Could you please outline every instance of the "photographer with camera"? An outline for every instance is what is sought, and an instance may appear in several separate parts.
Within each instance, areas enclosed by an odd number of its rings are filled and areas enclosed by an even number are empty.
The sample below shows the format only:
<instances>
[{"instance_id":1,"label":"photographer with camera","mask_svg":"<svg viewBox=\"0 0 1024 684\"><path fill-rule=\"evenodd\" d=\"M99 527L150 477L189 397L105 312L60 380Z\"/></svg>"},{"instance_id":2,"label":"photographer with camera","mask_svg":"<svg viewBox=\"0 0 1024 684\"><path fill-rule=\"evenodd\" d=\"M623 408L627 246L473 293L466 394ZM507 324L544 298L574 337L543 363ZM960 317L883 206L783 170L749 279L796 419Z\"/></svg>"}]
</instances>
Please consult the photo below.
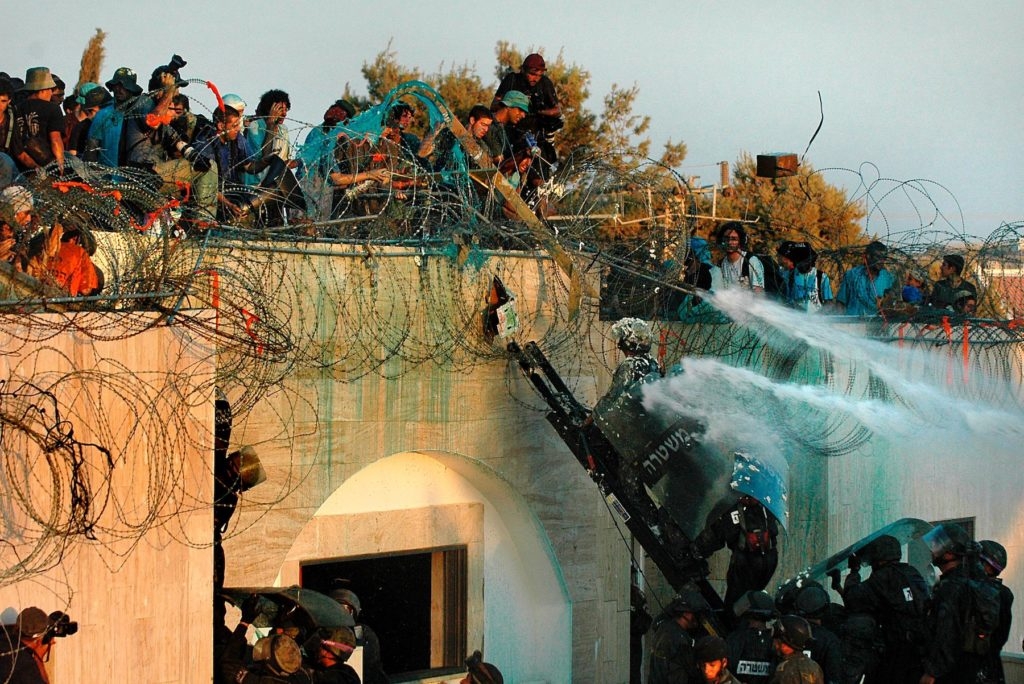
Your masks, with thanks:
<instances>
[{"instance_id":1,"label":"photographer with camera","mask_svg":"<svg viewBox=\"0 0 1024 684\"><path fill-rule=\"evenodd\" d=\"M49 678L45 668L54 642L54 638L72 635L78 631L78 623L72 621L65 613L58 611L48 615L39 608L32 606L22 610L18 615L15 628L17 632L18 642L10 644L10 648L0 656L0 681L10 684L49 684ZM8 644L0 644L1 648Z\"/></svg>"},{"instance_id":2,"label":"photographer with camera","mask_svg":"<svg viewBox=\"0 0 1024 684\"><path fill-rule=\"evenodd\" d=\"M125 150L124 165L152 173L163 194L177 196L186 185L191 188L189 194L198 212L198 218L207 221L213 220L217 204L217 171L210 151L194 147L184 140L171 124L175 116L170 107L180 88L186 87L189 83L180 77L179 70L187 64L180 56L174 55L169 63L155 68L148 83L149 92L136 116L125 118L121 142Z\"/></svg>"}]
</instances>

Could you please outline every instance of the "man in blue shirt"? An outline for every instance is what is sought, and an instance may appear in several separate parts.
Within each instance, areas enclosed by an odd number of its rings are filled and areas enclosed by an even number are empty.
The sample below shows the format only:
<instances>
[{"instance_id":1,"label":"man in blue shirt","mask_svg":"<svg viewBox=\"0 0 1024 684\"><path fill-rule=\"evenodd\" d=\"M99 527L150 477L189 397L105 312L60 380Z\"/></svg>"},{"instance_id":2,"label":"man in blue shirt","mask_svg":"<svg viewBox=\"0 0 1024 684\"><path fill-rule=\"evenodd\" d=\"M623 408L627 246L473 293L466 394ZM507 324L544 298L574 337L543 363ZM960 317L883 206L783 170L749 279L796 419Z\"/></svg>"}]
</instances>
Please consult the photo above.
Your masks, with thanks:
<instances>
[{"instance_id":1,"label":"man in blue shirt","mask_svg":"<svg viewBox=\"0 0 1024 684\"><path fill-rule=\"evenodd\" d=\"M817 254L807 242L783 241L778 248L778 257L782 285L781 292L784 303L788 306L805 311L816 312L832 301L833 295L828 275L817 270L816 265Z\"/></svg>"},{"instance_id":2,"label":"man in blue shirt","mask_svg":"<svg viewBox=\"0 0 1024 684\"><path fill-rule=\"evenodd\" d=\"M844 276L835 300L845 307L846 315L873 316L880 314L880 301L896 286L896 278L883 266L889 249L882 243L874 240L865 248L865 263L848 270Z\"/></svg>"}]
</instances>

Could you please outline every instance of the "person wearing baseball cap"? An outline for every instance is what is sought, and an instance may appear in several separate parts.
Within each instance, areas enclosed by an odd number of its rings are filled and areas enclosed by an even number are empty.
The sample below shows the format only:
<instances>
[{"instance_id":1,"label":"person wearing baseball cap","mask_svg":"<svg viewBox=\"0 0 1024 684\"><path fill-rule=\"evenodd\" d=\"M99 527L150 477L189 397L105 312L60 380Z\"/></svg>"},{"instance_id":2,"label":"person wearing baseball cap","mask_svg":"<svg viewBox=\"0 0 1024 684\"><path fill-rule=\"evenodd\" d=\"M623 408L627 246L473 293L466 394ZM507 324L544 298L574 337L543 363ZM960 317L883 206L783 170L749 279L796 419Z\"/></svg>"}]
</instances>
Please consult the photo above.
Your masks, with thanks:
<instances>
[{"instance_id":1,"label":"person wearing baseball cap","mask_svg":"<svg viewBox=\"0 0 1024 684\"><path fill-rule=\"evenodd\" d=\"M47 637L54 624L53 620L41 609L35 606L30 606L22 610L18 615L15 626L18 640L12 643L13 649L8 648L6 642L0 660L0 682L22 682L30 684L45 684L48 680L44 674L46 662L54 640Z\"/></svg>"},{"instance_id":2,"label":"person wearing baseball cap","mask_svg":"<svg viewBox=\"0 0 1024 684\"><path fill-rule=\"evenodd\" d=\"M513 156L513 151L518 148L516 144L523 136L516 126L524 120L529 111L530 105L529 98L521 92L513 90L506 92L501 100L496 100L492 105L493 121L484 139L488 147L496 153L496 159L498 163Z\"/></svg>"},{"instance_id":3,"label":"person wearing baseball cap","mask_svg":"<svg viewBox=\"0 0 1024 684\"><path fill-rule=\"evenodd\" d=\"M526 55L519 72L509 72L503 77L496 90L492 104L492 110L498 102L507 102L508 93L515 92L524 94L530 104L527 110L529 116L518 126L522 131L531 133L535 138L541 153L541 158L549 164L556 164L557 154L554 147L554 134L564 126L564 122L556 90L552 81L546 74L547 66L543 56L537 53Z\"/></svg>"}]
</instances>

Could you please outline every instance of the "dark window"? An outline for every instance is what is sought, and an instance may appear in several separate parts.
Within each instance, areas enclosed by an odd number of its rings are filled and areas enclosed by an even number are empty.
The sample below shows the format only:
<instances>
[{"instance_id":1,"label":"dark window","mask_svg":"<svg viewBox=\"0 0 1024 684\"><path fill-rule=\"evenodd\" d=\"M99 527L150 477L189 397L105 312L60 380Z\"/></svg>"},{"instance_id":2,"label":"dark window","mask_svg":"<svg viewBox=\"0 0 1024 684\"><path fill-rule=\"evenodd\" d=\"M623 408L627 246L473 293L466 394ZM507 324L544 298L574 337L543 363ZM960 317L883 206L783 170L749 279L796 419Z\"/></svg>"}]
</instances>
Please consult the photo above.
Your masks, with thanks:
<instances>
[{"instance_id":1,"label":"dark window","mask_svg":"<svg viewBox=\"0 0 1024 684\"><path fill-rule=\"evenodd\" d=\"M465 546L408 553L304 563L301 568L301 585L329 595L337 577L348 581L346 587L355 592L360 600L362 610L358 621L371 627L380 638L383 668L395 682L437 674L446 674L463 670L467 640L466 620L467 610L467 554Z\"/></svg>"},{"instance_id":2,"label":"dark window","mask_svg":"<svg viewBox=\"0 0 1024 684\"><path fill-rule=\"evenodd\" d=\"M965 530L971 540L975 540L975 518L972 517L968 518L962 518L952 519L933 521L932 524L936 526L942 524L957 524Z\"/></svg>"}]
</instances>

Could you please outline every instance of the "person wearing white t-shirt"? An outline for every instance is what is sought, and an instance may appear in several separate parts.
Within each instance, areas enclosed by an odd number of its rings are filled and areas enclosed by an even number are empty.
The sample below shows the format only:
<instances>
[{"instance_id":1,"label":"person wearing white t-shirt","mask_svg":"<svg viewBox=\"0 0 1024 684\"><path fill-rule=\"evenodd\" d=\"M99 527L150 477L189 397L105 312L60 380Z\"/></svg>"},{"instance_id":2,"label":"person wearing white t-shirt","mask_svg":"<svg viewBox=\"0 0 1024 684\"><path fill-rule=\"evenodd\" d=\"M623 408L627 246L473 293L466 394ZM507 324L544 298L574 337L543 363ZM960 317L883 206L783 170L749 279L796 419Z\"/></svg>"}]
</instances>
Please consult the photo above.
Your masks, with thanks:
<instances>
[{"instance_id":1,"label":"person wearing white t-shirt","mask_svg":"<svg viewBox=\"0 0 1024 684\"><path fill-rule=\"evenodd\" d=\"M722 276L722 287L727 288L742 287L750 289L756 293L764 293L764 267L760 259L752 255L747 258L747 235L741 223L737 222L729 222L722 225L717 232L716 239L719 245L725 252L725 256L719 264Z\"/></svg>"}]
</instances>

